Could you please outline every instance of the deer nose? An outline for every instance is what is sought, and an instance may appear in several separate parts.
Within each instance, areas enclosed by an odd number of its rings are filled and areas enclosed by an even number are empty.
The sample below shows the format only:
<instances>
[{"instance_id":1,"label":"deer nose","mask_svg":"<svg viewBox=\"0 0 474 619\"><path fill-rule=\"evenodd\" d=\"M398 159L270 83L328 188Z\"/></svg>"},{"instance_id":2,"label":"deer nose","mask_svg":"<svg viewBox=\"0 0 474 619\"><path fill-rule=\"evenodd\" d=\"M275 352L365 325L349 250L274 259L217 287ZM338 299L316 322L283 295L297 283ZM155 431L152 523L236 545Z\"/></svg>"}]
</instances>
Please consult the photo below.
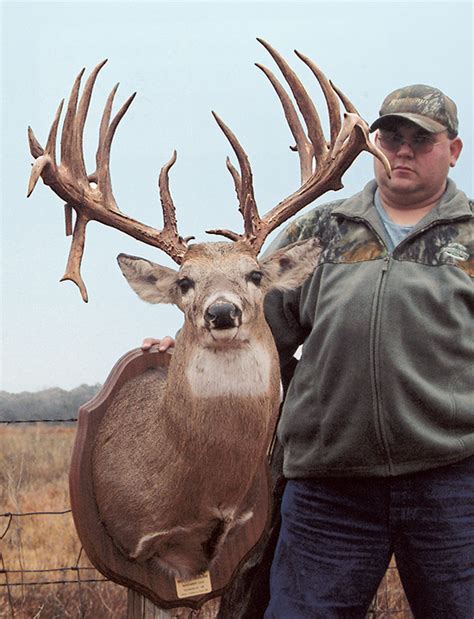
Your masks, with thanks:
<instances>
[{"instance_id":1,"label":"deer nose","mask_svg":"<svg viewBox=\"0 0 474 619\"><path fill-rule=\"evenodd\" d=\"M240 325L242 312L235 304L228 302L216 302L207 308L204 315L205 322L212 328L217 329L226 329L235 327Z\"/></svg>"}]
</instances>

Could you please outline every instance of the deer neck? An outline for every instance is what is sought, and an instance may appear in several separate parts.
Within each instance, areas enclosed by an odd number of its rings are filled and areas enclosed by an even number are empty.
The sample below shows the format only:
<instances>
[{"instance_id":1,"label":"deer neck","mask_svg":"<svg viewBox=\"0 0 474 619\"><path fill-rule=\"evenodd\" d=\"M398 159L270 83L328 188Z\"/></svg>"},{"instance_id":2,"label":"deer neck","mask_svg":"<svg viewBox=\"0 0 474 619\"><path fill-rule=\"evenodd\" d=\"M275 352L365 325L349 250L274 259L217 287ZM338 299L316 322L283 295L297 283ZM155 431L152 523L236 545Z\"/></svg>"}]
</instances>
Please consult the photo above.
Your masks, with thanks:
<instances>
[{"instance_id":1,"label":"deer neck","mask_svg":"<svg viewBox=\"0 0 474 619\"><path fill-rule=\"evenodd\" d=\"M258 329L253 329L248 339L227 345L203 345L198 338L193 327L186 322L178 337L176 348L170 363L167 388L168 396L183 401L190 400L195 403L203 399L209 407L209 399L219 399L222 406L222 399L235 401L240 399L253 400L272 399L279 390L279 374L278 357L271 333L266 322L262 321Z\"/></svg>"}]
</instances>

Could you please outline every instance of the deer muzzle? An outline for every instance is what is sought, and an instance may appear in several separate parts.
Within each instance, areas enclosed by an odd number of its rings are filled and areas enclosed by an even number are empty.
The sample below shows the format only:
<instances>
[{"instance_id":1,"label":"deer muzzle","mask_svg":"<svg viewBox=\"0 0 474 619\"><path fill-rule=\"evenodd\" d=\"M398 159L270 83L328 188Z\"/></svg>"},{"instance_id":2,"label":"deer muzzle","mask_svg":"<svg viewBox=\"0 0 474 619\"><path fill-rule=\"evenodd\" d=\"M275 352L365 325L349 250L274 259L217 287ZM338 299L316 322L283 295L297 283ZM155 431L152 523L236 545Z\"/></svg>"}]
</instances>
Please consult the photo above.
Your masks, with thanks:
<instances>
[{"instance_id":1,"label":"deer muzzle","mask_svg":"<svg viewBox=\"0 0 474 619\"><path fill-rule=\"evenodd\" d=\"M238 306L233 303L223 300L218 300L209 306L205 311L204 318L207 326L211 329L215 329L219 330L235 328L241 326L242 312Z\"/></svg>"}]
</instances>

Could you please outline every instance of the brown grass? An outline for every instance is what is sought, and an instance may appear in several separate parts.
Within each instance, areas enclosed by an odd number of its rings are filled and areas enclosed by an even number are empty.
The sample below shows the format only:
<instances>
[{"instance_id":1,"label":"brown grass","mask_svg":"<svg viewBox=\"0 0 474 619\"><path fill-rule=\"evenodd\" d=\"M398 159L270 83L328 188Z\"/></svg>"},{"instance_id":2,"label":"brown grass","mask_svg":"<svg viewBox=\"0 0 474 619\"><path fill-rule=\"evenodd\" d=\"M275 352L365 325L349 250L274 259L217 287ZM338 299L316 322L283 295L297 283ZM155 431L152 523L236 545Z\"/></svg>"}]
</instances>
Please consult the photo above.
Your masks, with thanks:
<instances>
[{"instance_id":1,"label":"brown grass","mask_svg":"<svg viewBox=\"0 0 474 619\"><path fill-rule=\"evenodd\" d=\"M59 515L0 516L0 556L0 617L22 619L56 619L83 617L93 619L119 619L126 616L127 594L126 589L110 582L83 582L89 580L103 580L102 575L93 568L81 550L70 512ZM0 514L11 513L62 511L69 509L68 472L75 433L75 426L44 424L23 424L14 426L0 426ZM392 564L379 589L368 617L372 619L410 619L412 615L400 584L396 567ZM35 571L46 569L57 570L49 572ZM67 584L59 584L58 581L73 581ZM30 584L52 582L57 584ZM77 567L84 569L62 569Z\"/></svg>"},{"instance_id":2,"label":"brown grass","mask_svg":"<svg viewBox=\"0 0 474 619\"><path fill-rule=\"evenodd\" d=\"M384 578L379 587L367 619L412 619L413 615L411 611L402 587L394 559L393 558Z\"/></svg>"},{"instance_id":3,"label":"brown grass","mask_svg":"<svg viewBox=\"0 0 474 619\"><path fill-rule=\"evenodd\" d=\"M81 550L70 512L59 515L39 515L0 517L0 536L8 529L0 542L0 570L7 570L0 577L0 617L13 617L23 619L81 617L119 618L126 616L126 589L109 582L78 582L90 580L103 580L103 576L93 568ZM68 471L76 427L47 424L23 424L15 426L0 426L0 514L59 511L69 510ZM67 584L30 584L35 583L55 583L59 581L73 581ZM77 567L85 569L63 569ZM36 570L56 570L46 572Z\"/></svg>"}]
</instances>

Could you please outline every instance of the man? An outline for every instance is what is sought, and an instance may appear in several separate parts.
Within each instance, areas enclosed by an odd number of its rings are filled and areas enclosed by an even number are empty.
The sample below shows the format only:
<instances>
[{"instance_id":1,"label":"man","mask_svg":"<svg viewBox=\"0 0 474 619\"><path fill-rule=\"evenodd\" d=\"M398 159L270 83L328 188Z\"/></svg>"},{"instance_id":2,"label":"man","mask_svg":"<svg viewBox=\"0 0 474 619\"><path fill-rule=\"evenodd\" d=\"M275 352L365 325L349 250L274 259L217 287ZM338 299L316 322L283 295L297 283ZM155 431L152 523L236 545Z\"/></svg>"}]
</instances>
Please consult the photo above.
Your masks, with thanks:
<instances>
[{"instance_id":1,"label":"man","mask_svg":"<svg viewBox=\"0 0 474 619\"><path fill-rule=\"evenodd\" d=\"M287 481L281 508L282 524L271 571L270 600L265 619L363 618L394 552L412 612L419 618L472 619L474 606L474 413L473 398L474 348L473 326L474 302L474 256L473 203L447 179L449 168L454 166L462 150L455 104L436 88L418 85L401 88L387 96L372 128L376 143L389 159L393 171L389 179L380 162L375 159L375 178L358 195L315 208L290 224L276 240L270 250L313 235L320 238L323 250L313 275L299 290L267 295L266 314L276 340L283 370L292 362L295 351L302 344L301 357L287 391L278 432L284 451L283 471ZM169 337L160 342L163 350L173 343ZM145 340L145 349L156 340Z\"/></svg>"},{"instance_id":2,"label":"man","mask_svg":"<svg viewBox=\"0 0 474 619\"><path fill-rule=\"evenodd\" d=\"M474 617L474 330L474 231L472 202L446 177L462 150L455 104L436 88L416 84L389 94L370 130L376 131L375 140L390 161L392 172L390 179L379 161L375 159L375 178L358 195L317 208L293 222L274 243L272 249L311 235L320 236L324 252L312 277L297 291L267 296L266 311L284 367L299 345L303 345L301 357L287 392L278 433L284 448L284 472L287 482L281 507L282 522L271 573L271 598L265 617L286 619L309 618L364 617L393 553L412 610L418 618L468 619Z\"/></svg>"}]
</instances>

